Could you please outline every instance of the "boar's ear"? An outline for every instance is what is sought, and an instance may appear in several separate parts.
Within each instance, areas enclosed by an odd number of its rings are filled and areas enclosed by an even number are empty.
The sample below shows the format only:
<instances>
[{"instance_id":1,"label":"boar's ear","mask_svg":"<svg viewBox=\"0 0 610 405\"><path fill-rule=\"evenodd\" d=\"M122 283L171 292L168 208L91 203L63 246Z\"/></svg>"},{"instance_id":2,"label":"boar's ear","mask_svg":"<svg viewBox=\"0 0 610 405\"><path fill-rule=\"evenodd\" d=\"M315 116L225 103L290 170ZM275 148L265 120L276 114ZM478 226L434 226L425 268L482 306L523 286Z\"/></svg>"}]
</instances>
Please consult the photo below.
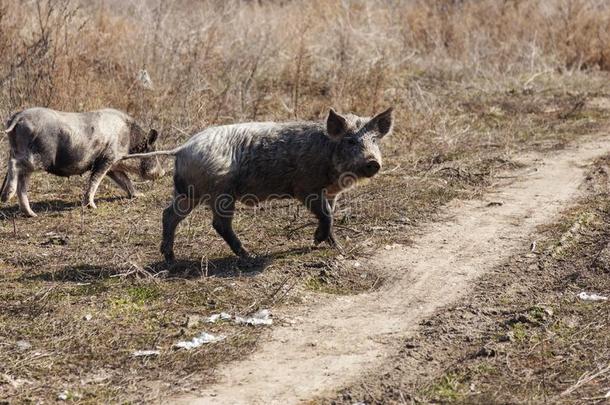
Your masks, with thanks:
<instances>
[{"instance_id":1,"label":"boar's ear","mask_svg":"<svg viewBox=\"0 0 610 405\"><path fill-rule=\"evenodd\" d=\"M331 107L327 120L327 132L329 137L334 140L338 140L342 138L345 134L347 129L347 122L345 118L337 113Z\"/></svg>"},{"instance_id":2,"label":"boar's ear","mask_svg":"<svg viewBox=\"0 0 610 405\"><path fill-rule=\"evenodd\" d=\"M376 131L378 135L378 138L382 138L386 135L391 132L393 124L393 116L392 118L393 107L388 108L388 109L372 118L367 125L370 129Z\"/></svg>"},{"instance_id":3,"label":"boar's ear","mask_svg":"<svg viewBox=\"0 0 610 405\"><path fill-rule=\"evenodd\" d=\"M149 132L147 140L147 144L149 145L153 145L157 140L158 136L158 132L154 129L151 129Z\"/></svg>"}]
</instances>

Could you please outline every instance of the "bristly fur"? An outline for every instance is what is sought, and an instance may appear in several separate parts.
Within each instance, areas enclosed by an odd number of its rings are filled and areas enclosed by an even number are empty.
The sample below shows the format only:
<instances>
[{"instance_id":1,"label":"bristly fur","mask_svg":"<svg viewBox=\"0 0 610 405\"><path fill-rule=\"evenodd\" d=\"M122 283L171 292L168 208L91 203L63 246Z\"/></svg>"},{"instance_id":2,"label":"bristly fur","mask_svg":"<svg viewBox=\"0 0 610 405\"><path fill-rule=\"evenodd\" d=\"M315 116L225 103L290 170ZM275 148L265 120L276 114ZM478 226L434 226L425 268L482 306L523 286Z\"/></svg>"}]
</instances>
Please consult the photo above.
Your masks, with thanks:
<instances>
[{"instance_id":1,"label":"bristly fur","mask_svg":"<svg viewBox=\"0 0 610 405\"><path fill-rule=\"evenodd\" d=\"M203 202L209 205L213 212L213 226L238 256L248 255L230 226L236 201L246 201L251 204L277 198L296 198L305 204L319 220L314 240L318 243L325 241L332 245L336 244L332 231L332 208L337 197L342 191L353 186L362 178L374 176L381 168L382 160L377 141L389 133L392 127L392 110L388 109L372 118L360 117L350 114L343 116L331 110L326 123L308 122L275 123L271 122L236 124L209 128L194 136L182 146L175 149L175 169L174 174L175 202L163 212L164 237L161 249L168 261L173 259L173 243L176 226L194 207Z\"/></svg>"}]
</instances>

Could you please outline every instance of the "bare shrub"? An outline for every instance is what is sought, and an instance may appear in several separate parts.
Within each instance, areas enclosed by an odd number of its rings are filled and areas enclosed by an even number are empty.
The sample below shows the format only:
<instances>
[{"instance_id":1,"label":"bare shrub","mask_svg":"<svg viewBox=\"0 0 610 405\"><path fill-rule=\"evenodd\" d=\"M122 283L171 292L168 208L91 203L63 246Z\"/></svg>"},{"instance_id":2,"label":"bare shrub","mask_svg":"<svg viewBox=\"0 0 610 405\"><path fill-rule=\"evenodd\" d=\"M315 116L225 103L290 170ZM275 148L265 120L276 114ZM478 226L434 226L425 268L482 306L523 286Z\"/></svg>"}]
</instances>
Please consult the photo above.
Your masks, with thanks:
<instances>
[{"instance_id":1,"label":"bare shrub","mask_svg":"<svg viewBox=\"0 0 610 405\"><path fill-rule=\"evenodd\" d=\"M146 121L156 121L178 136L212 123L262 119L319 118L329 105L368 114L388 104L397 104L415 120L426 90L412 87L414 80L422 76L452 81L464 81L482 77L492 80L549 71L562 72L583 69L610 69L610 7L607 2L591 0L517 1L404 0L371 2L359 0L315 0L308 2L272 1L150 1L129 3L112 0L89 2L74 0L38 0L31 2L0 1L0 78L1 88L0 111L5 115L24 106L42 105L70 111L110 106L124 109ZM151 90L138 85L137 75L144 68L155 85ZM437 100L429 100L428 113L440 107Z\"/></svg>"}]
</instances>

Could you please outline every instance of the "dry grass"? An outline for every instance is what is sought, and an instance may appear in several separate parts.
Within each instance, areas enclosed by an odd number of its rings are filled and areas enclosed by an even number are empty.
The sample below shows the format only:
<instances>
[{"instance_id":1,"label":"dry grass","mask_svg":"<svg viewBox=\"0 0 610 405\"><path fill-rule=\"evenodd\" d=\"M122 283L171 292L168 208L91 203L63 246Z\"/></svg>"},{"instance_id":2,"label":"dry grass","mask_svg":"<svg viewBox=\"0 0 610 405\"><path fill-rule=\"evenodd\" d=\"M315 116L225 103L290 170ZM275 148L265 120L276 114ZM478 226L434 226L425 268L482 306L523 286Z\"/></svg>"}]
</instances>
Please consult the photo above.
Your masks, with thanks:
<instances>
[{"instance_id":1,"label":"dry grass","mask_svg":"<svg viewBox=\"0 0 610 405\"><path fill-rule=\"evenodd\" d=\"M42 105L64 110L86 110L110 106L126 110L145 124L161 129L163 146L174 146L207 125L252 120L322 119L329 106L366 115L395 104L397 124L395 133L384 144L385 172L340 200L337 233L348 249L343 256L362 256L384 243L408 242L417 224L432 217L436 209L453 198L475 196L491 183L497 171L513 167L512 155L530 149L551 150L607 126L609 88L608 5L593 1L513 2L479 1L226 1L149 1L145 2L53 0L20 3L0 0L0 113L4 116L27 106ZM228 334L229 340L191 353L173 352L171 343L199 332L185 327L187 316L221 311L247 313L257 308L293 304L315 293L353 293L378 286L383 281L366 269L347 269L336 251L310 248L313 231L310 216L296 204L284 202L238 212L235 226L247 247L262 257L256 266L242 267L210 226L209 212L198 210L180 227L175 253L185 260L170 274L159 260L160 213L170 197L171 179L137 185L146 195L134 201L117 198L121 193L108 182L101 186L98 211L82 211L78 205L84 178L63 179L35 174L30 196L40 217L32 221L19 216L14 202L1 209L0 234L4 248L0 254L0 397L20 400L54 398L65 389L87 402L138 400L144 383L153 399L213 379L213 366L252 351L262 330L228 324L215 325L208 331ZM133 349L161 348L160 358L141 360L130 357ZM149 89L136 78L145 68L153 84ZM34 349L19 352L17 341L28 340ZM0 158L4 167L6 149Z\"/></svg>"}]
</instances>

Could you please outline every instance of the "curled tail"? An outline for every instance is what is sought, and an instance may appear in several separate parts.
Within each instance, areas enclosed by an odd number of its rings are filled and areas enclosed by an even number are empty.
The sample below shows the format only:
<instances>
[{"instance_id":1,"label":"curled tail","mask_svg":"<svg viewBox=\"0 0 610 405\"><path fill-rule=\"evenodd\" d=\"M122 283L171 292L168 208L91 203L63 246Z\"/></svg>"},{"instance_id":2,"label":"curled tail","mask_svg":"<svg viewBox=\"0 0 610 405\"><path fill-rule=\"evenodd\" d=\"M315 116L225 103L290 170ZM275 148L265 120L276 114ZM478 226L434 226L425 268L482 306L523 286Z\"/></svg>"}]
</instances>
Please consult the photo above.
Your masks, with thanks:
<instances>
[{"instance_id":1,"label":"curled tail","mask_svg":"<svg viewBox=\"0 0 610 405\"><path fill-rule=\"evenodd\" d=\"M19 112L18 112L14 114L7 120L6 125L5 133L9 133L14 129L18 122L17 116L21 113Z\"/></svg>"},{"instance_id":2,"label":"curled tail","mask_svg":"<svg viewBox=\"0 0 610 405\"><path fill-rule=\"evenodd\" d=\"M122 157L122 160L126 159L135 158L142 158L155 156L164 155L175 155L179 152L182 147L178 147L176 148L171 150L165 151L157 151L145 153L141 153L129 154Z\"/></svg>"}]
</instances>

